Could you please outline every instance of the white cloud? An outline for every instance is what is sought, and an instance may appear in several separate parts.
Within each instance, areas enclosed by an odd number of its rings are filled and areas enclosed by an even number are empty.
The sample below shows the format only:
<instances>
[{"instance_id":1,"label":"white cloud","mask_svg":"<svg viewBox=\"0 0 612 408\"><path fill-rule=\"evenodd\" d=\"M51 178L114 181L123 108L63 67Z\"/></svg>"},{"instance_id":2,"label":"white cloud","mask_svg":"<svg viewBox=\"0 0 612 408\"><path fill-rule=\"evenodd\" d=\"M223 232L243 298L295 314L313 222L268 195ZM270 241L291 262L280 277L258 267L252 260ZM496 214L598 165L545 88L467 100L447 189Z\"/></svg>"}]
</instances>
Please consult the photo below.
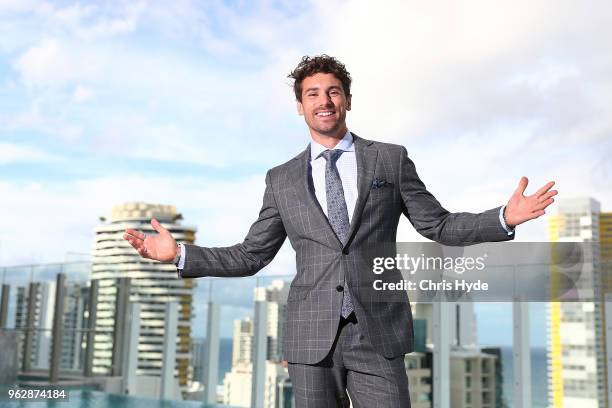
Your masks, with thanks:
<instances>
[{"instance_id":1,"label":"white cloud","mask_svg":"<svg viewBox=\"0 0 612 408\"><path fill-rule=\"evenodd\" d=\"M65 43L55 38L43 38L39 43L26 50L15 62L14 67L27 87L60 87L76 81L94 81L99 78L108 62L109 57L107 53L85 48L75 43Z\"/></svg>"},{"instance_id":2,"label":"white cloud","mask_svg":"<svg viewBox=\"0 0 612 408\"><path fill-rule=\"evenodd\" d=\"M0 114L0 123L2 123L4 132L9 133L17 131L32 131L47 135L52 135L67 143L72 143L81 137L83 133L82 125L73 122L61 115L48 113L41 109L41 99L34 99L28 109L16 114L5 113L4 115Z\"/></svg>"},{"instance_id":3,"label":"white cloud","mask_svg":"<svg viewBox=\"0 0 612 408\"><path fill-rule=\"evenodd\" d=\"M54 20L54 22L65 27L69 27L72 28L80 26L84 20L92 16L98 10L92 5L73 4L63 8L54 8L52 5L48 3L37 9L41 13L47 13L48 17Z\"/></svg>"},{"instance_id":4,"label":"white cloud","mask_svg":"<svg viewBox=\"0 0 612 408\"><path fill-rule=\"evenodd\" d=\"M17 12L22 12L32 10L35 6L36 2L33 0L2 0L0 3L0 15Z\"/></svg>"},{"instance_id":5,"label":"white cloud","mask_svg":"<svg viewBox=\"0 0 612 408\"><path fill-rule=\"evenodd\" d=\"M33 146L6 142L0 142L0 165L4 165L17 163L38 162L46 162L60 160L57 156Z\"/></svg>"},{"instance_id":6,"label":"white cloud","mask_svg":"<svg viewBox=\"0 0 612 408\"><path fill-rule=\"evenodd\" d=\"M42 82L47 76L52 75L55 77L66 75L69 67L66 63L61 49L57 41L53 39L45 40L40 44L27 50L18 60L15 64L15 68L21 73L24 81L28 86Z\"/></svg>"},{"instance_id":7,"label":"white cloud","mask_svg":"<svg viewBox=\"0 0 612 408\"><path fill-rule=\"evenodd\" d=\"M83 85L78 85L75 89L73 93L73 100L78 103L86 102L91 100L92 99L94 94L91 88L88 87Z\"/></svg>"}]
</instances>

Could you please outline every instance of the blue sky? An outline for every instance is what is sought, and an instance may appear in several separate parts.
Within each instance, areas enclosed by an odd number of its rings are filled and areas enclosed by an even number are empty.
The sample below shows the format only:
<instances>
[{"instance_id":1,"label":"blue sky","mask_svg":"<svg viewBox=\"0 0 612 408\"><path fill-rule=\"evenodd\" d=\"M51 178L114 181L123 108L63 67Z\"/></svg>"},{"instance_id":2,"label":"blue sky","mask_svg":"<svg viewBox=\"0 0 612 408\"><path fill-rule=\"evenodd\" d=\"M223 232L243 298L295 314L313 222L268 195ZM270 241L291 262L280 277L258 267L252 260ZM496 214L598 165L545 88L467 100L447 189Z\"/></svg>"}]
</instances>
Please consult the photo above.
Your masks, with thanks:
<instances>
[{"instance_id":1,"label":"blue sky","mask_svg":"<svg viewBox=\"0 0 612 408\"><path fill-rule=\"evenodd\" d=\"M159 2L44 2L4 0L0 5L0 264L62 261L68 252L90 252L95 223L115 204L135 200L175 204L187 223L197 226L199 245L229 245L241 240L258 212L266 170L289 159L304 148L310 139L296 109L287 75L303 54L328 53L344 61L353 77L353 108L348 117L349 129L366 138L404 144L428 187L450 211L482 211L505 203L523 174L531 179L528 192L554 178L561 197L595 196L608 211L612 202L610 155L612 151L612 60L604 40L611 37L611 10L605 3L549 2L437 2L431 5L397 1L379 4L375 9L367 1L294 1L173 2L171 7ZM504 311L493 308L479 308L486 315L479 321L487 343L509 340L491 326ZM265 274L291 274L294 270L293 252L287 244ZM545 217L518 229L518 241L546 240ZM400 225L398 240L419 239L405 219Z\"/></svg>"}]
</instances>

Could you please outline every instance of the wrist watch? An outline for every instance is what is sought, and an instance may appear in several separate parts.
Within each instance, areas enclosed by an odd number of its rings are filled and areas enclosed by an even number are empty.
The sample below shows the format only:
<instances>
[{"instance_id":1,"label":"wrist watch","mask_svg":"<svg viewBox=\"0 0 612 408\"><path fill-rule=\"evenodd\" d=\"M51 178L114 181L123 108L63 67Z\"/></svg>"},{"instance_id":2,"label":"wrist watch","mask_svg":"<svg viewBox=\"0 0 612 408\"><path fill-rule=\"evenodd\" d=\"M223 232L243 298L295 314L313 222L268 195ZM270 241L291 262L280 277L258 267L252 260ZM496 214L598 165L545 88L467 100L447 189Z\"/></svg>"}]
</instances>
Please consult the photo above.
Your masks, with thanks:
<instances>
[{"instance_id":1,"label":"wrist watch","mask_svg":"<svg viewBox=\"0 0 612 408\"><path fill-rule=\"evenodd\" d=\"M181 255L181 248L180 244L177 243L177 245L176 250L177 248L176 254L172 262L174 265L178 267L179 262Z\"/></svg>"}]
</instances>

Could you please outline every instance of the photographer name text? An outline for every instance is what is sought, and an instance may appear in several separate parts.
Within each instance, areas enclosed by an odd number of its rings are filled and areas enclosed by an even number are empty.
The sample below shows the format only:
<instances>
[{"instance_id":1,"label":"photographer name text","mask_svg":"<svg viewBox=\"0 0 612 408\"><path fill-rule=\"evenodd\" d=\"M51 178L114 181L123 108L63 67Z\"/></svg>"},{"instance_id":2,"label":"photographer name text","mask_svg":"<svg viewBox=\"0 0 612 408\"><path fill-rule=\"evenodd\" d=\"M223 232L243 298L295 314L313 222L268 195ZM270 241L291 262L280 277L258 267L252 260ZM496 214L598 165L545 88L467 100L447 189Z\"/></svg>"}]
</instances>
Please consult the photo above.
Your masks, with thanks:
<instances>
[{"instance_id":1,"label":"photographer name text","mask_svg":"<svg viewBox=\"0 0 612 408\"><path fill-rule=\"evenodd\" d=\"M444 279L440 281L426 280L421 280L417 282L408 280L403 280L396 282L385 282L382 280L375 280L373 283L373 289L380 291L388 290L395 291L412 291L416 290L427 291L460 291L468 293L488 290L488 283L480 280L472 281L461 279L448 280Z\"/></svg>"}]
</instances>

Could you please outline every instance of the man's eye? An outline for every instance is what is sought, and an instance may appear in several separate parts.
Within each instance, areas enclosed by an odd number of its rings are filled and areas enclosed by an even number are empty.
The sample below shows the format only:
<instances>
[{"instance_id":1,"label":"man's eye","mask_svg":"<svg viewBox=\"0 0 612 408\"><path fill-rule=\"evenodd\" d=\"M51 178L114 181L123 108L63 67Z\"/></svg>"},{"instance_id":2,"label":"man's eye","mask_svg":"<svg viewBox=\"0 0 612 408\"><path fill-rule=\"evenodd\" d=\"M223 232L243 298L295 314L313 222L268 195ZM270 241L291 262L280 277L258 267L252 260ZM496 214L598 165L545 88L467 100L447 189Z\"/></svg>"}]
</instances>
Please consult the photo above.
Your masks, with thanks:
<instances>
[{"instance_id":1,"label":"man's eye","mask_svg":"<svg viewBox=\"0 0 612 408\"><path fill-rule=\"evenodd\" d=\"M310 93L306 95L309 97L313 97L318 95L315 93Z\"/></svg>"},{"instance_id":2,"label":"man's eye","mask_svg":"<svg viewBox=\"0 0 612 408\"><path fill-rule=\"evenodd\" d=\"M335 90L333 91L331 91L330 94L333 95L338 95L339 93L339 91Z\"/></svg>"}]
</instances>

